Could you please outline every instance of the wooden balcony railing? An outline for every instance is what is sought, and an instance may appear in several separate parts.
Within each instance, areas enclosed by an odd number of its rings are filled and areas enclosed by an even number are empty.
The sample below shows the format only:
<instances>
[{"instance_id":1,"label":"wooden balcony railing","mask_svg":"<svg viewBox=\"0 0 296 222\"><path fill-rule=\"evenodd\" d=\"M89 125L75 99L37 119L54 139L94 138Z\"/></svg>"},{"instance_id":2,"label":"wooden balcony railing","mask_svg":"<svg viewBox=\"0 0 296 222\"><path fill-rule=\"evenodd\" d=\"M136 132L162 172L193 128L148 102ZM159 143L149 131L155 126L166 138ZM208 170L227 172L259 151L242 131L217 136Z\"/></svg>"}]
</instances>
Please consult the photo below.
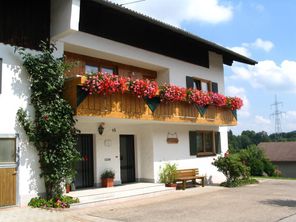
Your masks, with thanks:
<instances>
[{"instance_id":1,"label":"wooden balcony railing","mask_svg":"<svg viewBox=\"0 0 296 222\"><path fill-rule=\"evenodd\" d=\"M208 107L203 117L194 106L185 102L173 103L160 103L154 112L152 112L144 100L145 99L140 99L133 95L128 93L122 94L106 95L108 96L100 95L88 95L80 89L78 85L81 83L81 80L76 78L66 82L64 93L65 98L70 102L77 116L95 116L103 118L137 119L140 120L173 122L187 122L200 124L224 126L228 125L229 126L236 125L237 121L230 109L211 106Z\"/></svg>"}]
</instances>

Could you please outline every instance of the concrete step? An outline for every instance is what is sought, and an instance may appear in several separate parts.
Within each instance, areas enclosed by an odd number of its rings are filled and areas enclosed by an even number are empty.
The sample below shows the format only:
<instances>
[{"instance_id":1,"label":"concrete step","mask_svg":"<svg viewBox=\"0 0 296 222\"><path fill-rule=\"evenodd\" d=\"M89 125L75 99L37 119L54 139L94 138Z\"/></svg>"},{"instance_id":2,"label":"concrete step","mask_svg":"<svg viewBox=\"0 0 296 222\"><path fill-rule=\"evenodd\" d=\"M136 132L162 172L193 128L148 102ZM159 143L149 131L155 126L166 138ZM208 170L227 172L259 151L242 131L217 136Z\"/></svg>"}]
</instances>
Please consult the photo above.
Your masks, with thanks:
<instances>
[{"instance_id":1,"label":"concrete step","mask_svg":"<svg viewBox=\"0 0 296 222\"><path fill-rule=\"evenodd\" d=\"M161 192L170 192L176 189L172 188L168 188L163 185L165 184L155 184L141 183L137 183L135 184L130 184L121 186L117 186L109 188L98 188L94 189L77 191L73 192L70 193L69 196L78 197L80 201L80 203L74 204L70 206L72 207L87 204L112 200L124 198L137 196L144 195Z\"/></svg>"}]
</instances>

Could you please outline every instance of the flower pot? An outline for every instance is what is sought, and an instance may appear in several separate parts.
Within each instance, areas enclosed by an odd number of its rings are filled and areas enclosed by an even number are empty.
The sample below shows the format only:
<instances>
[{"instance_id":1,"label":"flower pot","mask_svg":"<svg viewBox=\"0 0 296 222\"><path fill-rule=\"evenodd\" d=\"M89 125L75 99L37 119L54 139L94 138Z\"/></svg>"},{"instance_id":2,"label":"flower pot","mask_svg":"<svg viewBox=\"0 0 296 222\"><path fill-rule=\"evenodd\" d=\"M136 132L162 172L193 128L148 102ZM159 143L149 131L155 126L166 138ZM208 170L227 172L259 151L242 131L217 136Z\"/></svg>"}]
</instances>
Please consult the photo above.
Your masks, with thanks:
<instances>
[{"instance_id":1,"label":"flower pot","mask_svg":"<svg viewBox=\"0 0 296 222\"><path fill-rule=\"evenodd\" d=\"M66 193L69 193L71 189L71 185L70 184L66 184Z\"/></svg>"},{"instance_id":2,"label":"flower pot","mask_svg":"<svg viewBox=\"0 0 296 222\"><path fill-rule=\"evenodd\" d=\"M103 178L101 179L102 185L102 187L113 187L113 183L114 179L112 178Z\"/></svg>"}]
</instances>

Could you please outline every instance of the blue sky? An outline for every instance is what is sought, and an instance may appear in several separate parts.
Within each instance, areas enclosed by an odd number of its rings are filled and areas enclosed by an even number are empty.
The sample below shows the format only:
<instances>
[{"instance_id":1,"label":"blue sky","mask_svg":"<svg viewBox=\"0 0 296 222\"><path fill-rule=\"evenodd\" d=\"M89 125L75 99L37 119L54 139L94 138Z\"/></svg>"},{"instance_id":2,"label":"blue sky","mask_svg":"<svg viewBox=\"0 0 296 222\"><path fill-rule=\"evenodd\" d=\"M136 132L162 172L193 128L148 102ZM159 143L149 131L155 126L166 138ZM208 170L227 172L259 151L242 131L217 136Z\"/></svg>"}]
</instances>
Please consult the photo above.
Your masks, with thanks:
<instances>
[{"instance_id":1,"label":"blue sky","mask_svg":"<svg viewBox=\"0 0 296 222\"><path fill-rule=\"evenodd\" d=\"M274 101L275 93L283 105L279 108L286 113L282 117L282 128L283 132L296 130L296 105L295 101L296 89L296 9L295 0L286 0L282 1L276 0L250 0L246 1L232 0L227 1L217 0L146 0L146 1L124 6L140 12L183 29L208 40L215 42L242 54L246 55L259 62L256 66L249 66L235 62L232 67L225 66L225 77L226 95L237 95L243 98L245 105L243 109L238 112L239 124L231 129L237 134L246 129L258 131L264 130L270 133L274 133L274 121L270 115L273 111L270 106ZM123 0L112 0L120 4L133 1Z\"/></svg>"}]
</instances>

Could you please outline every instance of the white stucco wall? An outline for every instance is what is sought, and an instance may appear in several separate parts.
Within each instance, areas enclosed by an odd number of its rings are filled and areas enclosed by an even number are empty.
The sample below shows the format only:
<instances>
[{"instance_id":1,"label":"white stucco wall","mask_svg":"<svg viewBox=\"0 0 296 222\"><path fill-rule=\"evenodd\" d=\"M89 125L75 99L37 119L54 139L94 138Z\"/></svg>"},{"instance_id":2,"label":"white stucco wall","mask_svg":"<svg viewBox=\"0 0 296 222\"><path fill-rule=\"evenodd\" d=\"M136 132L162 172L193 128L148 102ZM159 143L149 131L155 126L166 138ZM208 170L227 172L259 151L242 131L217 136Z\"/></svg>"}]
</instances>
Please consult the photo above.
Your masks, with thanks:
<instances>
[{"instance_id":1,"label":"white stucco wall","mask_svg":"<svg viewBox=\"0 0 296 222\"><path fill-rule=\"evenodd\" d=\"M105 169L111 169L115 171L115 180L116 184L121 183L120 174L120 135L134 135L135 141L135 164L136 168L135 171L137 180L153 180L153 150L151 137L151 129L146 123L144 127L140 124L130 124L128 120L124 124L120 124L116 121L103 119L99 120L97 118L77 117L78 121L76 127L80 130L82 134L93 134L94 138L94 150L95 162L94 166L95 180L95 184L97 187L100 183L100 176ZM97 129L101 122L105 122L103 135L99 135Z\"/></svg>"},{"instance_id":2,"label":"white stucco wall","mask_svg":"<svg viewBox=\"0 0 296 222\"><path fill-rule=\"evenodd\" d=\"M154 127L150 125L146 126L145 124L144 126L142 126L139 132L140 132L140 147L138 147L139 152L138 155L140 162L141 165L139 169L140 169L140 173L138 178L142 181L153 182L154 176L154 166L153 141L153 133Z\"/></svg>"},{"instance_id":3,"label":"white stucco wall","mask_svg":"<svg viewBox=\"0 0 296 222\"><path fill-rule=\"evenodd\" d=\"M135 163L136 179L141 181L152 182L158 182L160 167L167 162L176 163L179 169L186 168L200 168L200 175L205 175L209 184L222 182L226 178L220 173L216 169L212 164L214 156L208 157L202 157L190 156L189 149L189 130L209 130L220 131L221 135L221 140L222 156L228 148L227 137L227 127L215 127L173 124L155 123L144 123L127 120L123 120L118 124L118 120L108 119L97 119L90 117L78 117L77 128L83 133L93 134L95 139L94 147L96 160L95 161L95 167L94 171L96 176L95 182L96 186L100 184L100 174L106 169L113 169L115 172L115 180L117 184L121 183L120 178L120 150L119 141L120 135L134 135L135 139ZM179 144L168 144L166 140L168 133L178 133ZM103 135L99 135L97 129L101 122L105 122L105 129ZM106 146L106 140L110 141L111 146ZM116 132L111 130L116 128Z\"/></svg>"},{"instance_id":4,"label":"white stucco wall","mask_svg":"<svg viewBox=\"0 0 296 222\"><path fill-rule=\"evenodd\" d=\"M57 39L65 35L70 32L74 31L78 31L79 27L80 9L80 0L62 0L64 1L56 0L51 0L51 17L50 15L51 21L50 34L52 39Z\"/></svg>"},{"instance_id":5,"label":"white stucco wall","mask_svg":"<svg viewBox=\"0 0 296 222\"><path fill-rule=\"evenodd\" d=\"M203 126L165 125L158 125L154 127L153 134L154 165L154 177L157 182L159 178L159 173L160 167L167 163L176 163L178 169L199 168L200 175L205 175L209 184L223 182L225 178L222 173L217 172L217 169L211 164L215 156L206 157L202 157L190 156L189 139L189 130L207 130L220 131L221 139L221 144L222 156L228 148L227 137L227 129L224 127L215 127ZM179 141L177 144L168 144L166 140L168 133L176 133L178 137Z\"/></svg>"},{"instance_id":6,"label":"white stucco wall","mask_svg":"<svg viewBox=\"0 0 296 222\"><path fill-rule=\"evenodd\" d=\"M185 76L193 76L219 83L219 92L223 94L224 92L224 77L222 56L212 52L209 52L210 67L208 68L203 67L162 55L110 40L81 32L74 32L60 39L65 43L65 51L68 51L76 53L104 59L154 70L158 72L158 80L161 82L169 82L176 85L186 87L186 80Z\"/></svg>"},{"instance_id":7,"label":"white stucco wall","mask_svg":"<svg viewBox=\"0 0 296 222\"><path fill-rule=\"evenodd\" d=\"M45 189L42 181L39 176L40 172L37 153L34 147L28 143L27 137L23 129L19 125L16 120L16 112L21 107L29 110L29 115L33 116L32 108L29 104L29 97L30 93L28 80L28 75L21 66L22 62L19 56L14 53L14 47L2 44L0 44L0 56L3 60L2 69L2 92L0 95L0 102L1 106L0 113L0 136L5 137L6 134L12 135L19 134L19 138L17 139L19 154L19 165L17 169L17 204L24 204L32 197L39 193L44 193Z\"/></svg>"}]
</instances>

